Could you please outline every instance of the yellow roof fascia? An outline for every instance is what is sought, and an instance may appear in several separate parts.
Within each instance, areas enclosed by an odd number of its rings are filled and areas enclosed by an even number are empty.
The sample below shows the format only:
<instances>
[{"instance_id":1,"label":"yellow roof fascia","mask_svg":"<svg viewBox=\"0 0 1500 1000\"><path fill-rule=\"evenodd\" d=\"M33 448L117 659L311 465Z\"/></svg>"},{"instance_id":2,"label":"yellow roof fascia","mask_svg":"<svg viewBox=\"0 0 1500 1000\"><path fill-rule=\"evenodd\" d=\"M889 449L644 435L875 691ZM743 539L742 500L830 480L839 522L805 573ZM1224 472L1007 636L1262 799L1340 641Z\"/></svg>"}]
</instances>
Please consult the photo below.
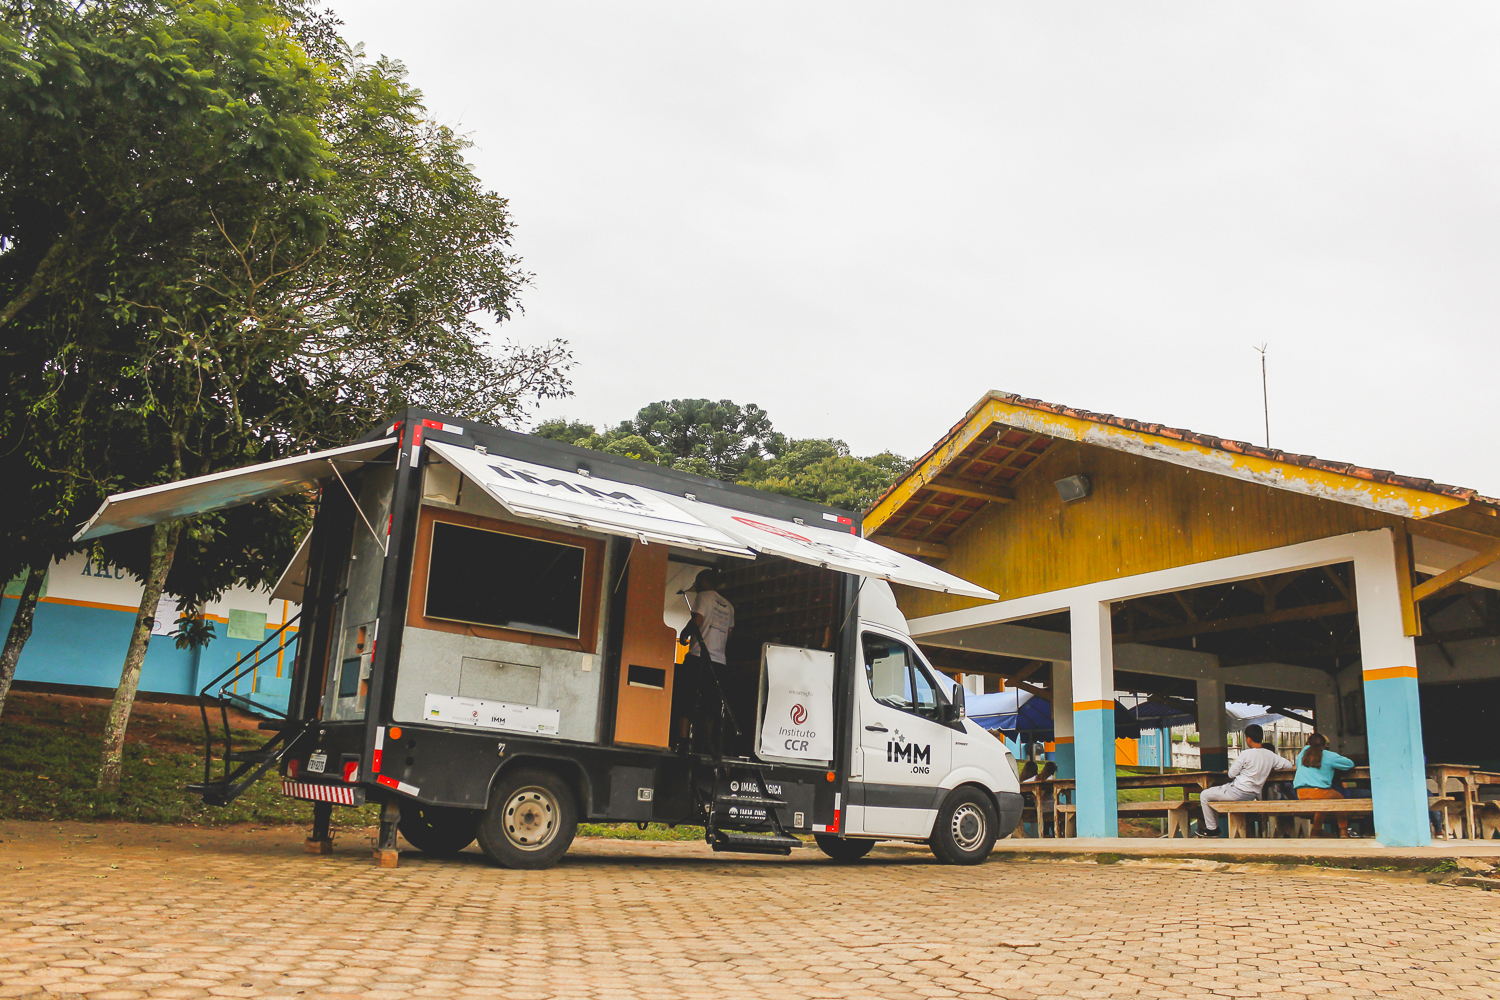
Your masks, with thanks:
<instances>
[{"instance_id":1,"label":"yellow roof fascia","mask_svg":"<svg viewBox=\"0 0 1500 1000\"><path fill-rule=\"evenodd\" d=\"M1346 474L1212 448L1205 445L1023 406L1002 398L988 397L955 433L872 510L863 523L867 534L872 533L933 477L942 474L945 467L994 422L1056 438L1106 448L1232 478L1408 518L1422 519L1466 505L1468 500L1398 485L1376 482Z\"/></svg>"},{"instance_id":2,"label":"yellow roof fascia","mask_svg":"<svg viewBox=\"0 0 1500 1000\"><path fill-rule=\"evenodd\" d=\"M990 396L972 409L968 417L930 456L911 472L867 514L863 521L863 528L866 535L873 533L932 478L943 474L945 468L998 419L996 415L1001 403L1000 399Z\"/></svg>"}]
</instances>

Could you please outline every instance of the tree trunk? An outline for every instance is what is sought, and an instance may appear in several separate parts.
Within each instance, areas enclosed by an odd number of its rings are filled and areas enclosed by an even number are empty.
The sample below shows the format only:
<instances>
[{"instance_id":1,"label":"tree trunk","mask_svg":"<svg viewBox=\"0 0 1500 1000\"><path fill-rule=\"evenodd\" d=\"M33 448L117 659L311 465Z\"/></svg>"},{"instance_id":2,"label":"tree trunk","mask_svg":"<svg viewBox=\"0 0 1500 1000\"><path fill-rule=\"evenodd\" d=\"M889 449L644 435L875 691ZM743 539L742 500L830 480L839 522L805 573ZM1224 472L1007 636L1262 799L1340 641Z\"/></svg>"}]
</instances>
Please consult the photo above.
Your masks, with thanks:
<instances>
[{"instance_id":1,"label":"tree trunk","mask_svg":"<svg viewBox=\"0 0 1500 1000\"><path fill-rule=\"evenodd\" d=\"M151 634L152 623L175 552L182 528L182 521L158 523L153 529L150 553L150 566L119 683L108 715L101 753L98 789L111 792L117 790L121 779L124 740Z\"/></svg>"},{"instance_id":2,"label":"tree trunk","mask_svg":"<svg viewBox=\"0 0 1500 1000\"><path fill-rule=\"evenodd\" d=\"M4 706L11 686L22 649L32 633L35 610L48 567L45 562L40 566L30 566L19 598L18 605L3 648L0 652L0 715L3 715Z\"/></svg>"}]
</instances>

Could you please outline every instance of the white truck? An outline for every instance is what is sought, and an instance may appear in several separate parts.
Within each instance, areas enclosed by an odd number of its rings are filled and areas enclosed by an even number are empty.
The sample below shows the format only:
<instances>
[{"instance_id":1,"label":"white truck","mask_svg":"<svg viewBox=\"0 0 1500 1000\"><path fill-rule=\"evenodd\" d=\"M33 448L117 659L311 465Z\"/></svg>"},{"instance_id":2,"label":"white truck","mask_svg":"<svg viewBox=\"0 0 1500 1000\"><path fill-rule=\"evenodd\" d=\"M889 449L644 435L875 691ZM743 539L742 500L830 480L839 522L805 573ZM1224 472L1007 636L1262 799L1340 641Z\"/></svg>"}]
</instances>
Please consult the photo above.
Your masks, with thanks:
<instances>
[{"instance_id":1,"label":"white truck","mask_svg":"<svg viewBox=\"0 0 1500 1000\"><path fill-rule=\"evenodd\" d=\"M240 692L262 657L252 656L202 691L206 730L211 706L231 705L267 716L263 746L236 750L224 725L221 751L209 738L204 782L194 787L208 803L227 803L272 767L280 770L283 794L315 802L312 845L327 844L331 807L383 803L378 857L395 864L398 831L419 851L448 856L475 842L501 866L542 869L565 854L579 821L701 825L714 850L786 854L810 836L834 860L857 861L879 840L925 841L944 863L977 864L1016 825L1022 808L1016 765L1003 744L966 718L963 688L933 669L910 638L889 583L993 599L990 592L862 538L850 513L415 409L389 419L354 445L110 497L78 536L84 539L293 492L322 490L313 528L274 593L300 604L291 701L283 712ZM687 653L695 580L708 569L734 617L722 660Z\"/></svg>"}]
</instances>

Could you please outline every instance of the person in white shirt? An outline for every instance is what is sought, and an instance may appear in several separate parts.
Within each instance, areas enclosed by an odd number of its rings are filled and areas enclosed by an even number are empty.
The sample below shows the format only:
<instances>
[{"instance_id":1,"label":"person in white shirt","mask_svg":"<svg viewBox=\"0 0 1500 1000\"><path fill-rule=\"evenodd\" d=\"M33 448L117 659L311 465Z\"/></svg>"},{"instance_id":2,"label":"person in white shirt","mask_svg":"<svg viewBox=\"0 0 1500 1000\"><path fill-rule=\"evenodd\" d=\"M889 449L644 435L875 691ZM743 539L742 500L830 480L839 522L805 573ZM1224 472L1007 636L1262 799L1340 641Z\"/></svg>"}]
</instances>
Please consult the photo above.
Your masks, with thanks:
<instances>
[{"instance_id":1,"label":"person in white shirt","mask_svg":"<svg viewBox=\"0 0 1500 1000\"><path fill-rule=\"evenodd\" d=\"M729 709L721 704L720 685L728 682L728 678L717 673L720 666L727 666L727 645L734 626L734 607L718 591L718 579L714 570L706 569L698 574L692 587L685 593L691 613L690 623L683 629L681 638L689 643L688 653L678 673L679 686L684 696L680 730L681 746L704 752L713 747L720 713Z\"/></svg>"},{"instance_id":2,"label":"person in white shirt","mask_svg":"<svg viewBox=\"0 0 1500 1000\"><path fill-rule=\"evenodd\" d=\"M1230 783L1203 790L1200 795L1203 819L1196 834L1201 837L1218 837L1218 814L1211 808L1211 803L1217 801L1245 801L1259 799L1266 780L1273 771L1295 769L1295 764L1263 746L1264 732L1259 725L1252 724L1245 727L1244 735L1247 748L1240 753L1228 773Z\"/></svg>"},{"instance_id":3,"label":"person in white shirt","mask_svg":"<svg viewBox=\"0 0 1500 1000\"><path fill-rule=\"evenodd\" d=\"M709 658L716 664L726 664L726 649L729 636L734 626L734 610L732 604L719 594L717 576L713 569L704 569L696 578L691 599L692 622L697 634L693 637L689 655Z\"/></svg>"}]
</instances>

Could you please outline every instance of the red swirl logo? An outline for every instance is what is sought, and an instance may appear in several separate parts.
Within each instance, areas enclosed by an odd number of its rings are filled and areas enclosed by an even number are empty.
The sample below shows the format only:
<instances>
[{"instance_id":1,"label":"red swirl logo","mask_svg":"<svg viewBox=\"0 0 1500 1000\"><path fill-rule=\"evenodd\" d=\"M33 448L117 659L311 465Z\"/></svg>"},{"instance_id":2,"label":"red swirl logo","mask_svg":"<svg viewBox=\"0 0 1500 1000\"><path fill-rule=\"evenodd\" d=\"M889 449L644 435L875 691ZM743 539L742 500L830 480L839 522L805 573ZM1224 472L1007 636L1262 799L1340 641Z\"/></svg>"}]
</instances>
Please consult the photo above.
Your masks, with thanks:
<instances>
[{"instance_id":1,"label":"red swirl logo","mask_svg":"<svg viewBox=\"0 0 1500 1000\"><path fill-rule=\"evenodd\" d=\"M799 703L792 708L790 715L793 725L800 726L805 722L808 714L805 706Z\"/></svg>"}]
</instances>

